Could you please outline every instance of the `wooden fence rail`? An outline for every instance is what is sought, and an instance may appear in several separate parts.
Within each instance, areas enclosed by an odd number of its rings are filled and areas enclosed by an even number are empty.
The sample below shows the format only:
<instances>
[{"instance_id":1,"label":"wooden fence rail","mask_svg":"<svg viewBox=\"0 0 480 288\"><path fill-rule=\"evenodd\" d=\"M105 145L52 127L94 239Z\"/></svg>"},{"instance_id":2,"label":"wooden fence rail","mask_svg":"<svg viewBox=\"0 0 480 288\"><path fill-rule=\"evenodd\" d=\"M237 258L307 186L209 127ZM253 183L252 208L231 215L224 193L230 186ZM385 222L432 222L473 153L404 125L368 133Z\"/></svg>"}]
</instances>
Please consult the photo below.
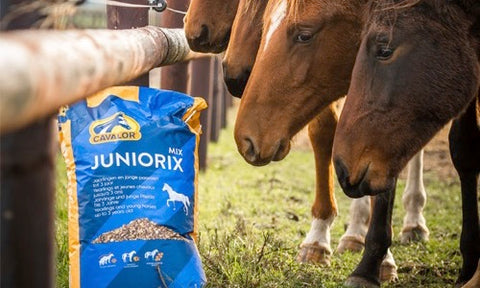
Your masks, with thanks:
<instances>
[{"instance_id":1,"label":"wooden fence rail","mask_svg":"<svg viewBox=\"0 0 480 288\"><path fill-rule=\"evenodd\" d=\"M182 29L167 29L151 26L142 28L118 31L114 30L31 31L0 32L0 46L3 50L0 54L0 67L7 69L0 74L0 133L11 131L55 112L60 106L74 102L86 96L113 85L117 85L133 79L156 67L168 65L178 62L190 60L196 57L202 57L206 55L190 52Z\"/></svg>"}]
</instances>

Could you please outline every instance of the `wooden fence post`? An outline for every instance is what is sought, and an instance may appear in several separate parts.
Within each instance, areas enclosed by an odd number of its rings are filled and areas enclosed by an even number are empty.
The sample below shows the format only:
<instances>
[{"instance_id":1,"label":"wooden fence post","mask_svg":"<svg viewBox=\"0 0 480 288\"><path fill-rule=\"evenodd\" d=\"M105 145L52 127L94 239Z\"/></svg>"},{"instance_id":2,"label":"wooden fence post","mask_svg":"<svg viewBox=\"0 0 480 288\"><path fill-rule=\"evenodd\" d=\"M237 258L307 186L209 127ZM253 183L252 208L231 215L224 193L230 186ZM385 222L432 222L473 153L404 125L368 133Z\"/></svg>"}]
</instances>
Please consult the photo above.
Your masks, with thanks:
<instances>
[{"instance_id":1,"label":"wooden fence post","mask_svg":"<svg viewBox=\"0 0 480 288\"><path fill-rule=\"evenodd\" d=\"M161 83L160 87L163 89L173 90L184 93L187 93L188 88L189 74L189 63L188 62L184 63L179 63L161 68ZM183 28L184 24L183 21L184 15L169 10L165 10L161 15L161 19L162 27L169 28ZM171 8L182 11L187 11L189 4L189 0L170 0L167 5Z\"/></svg>"},{"instance_id":2,"label":"wooden fence post","mask_svg":"<svg viewBox=\"0 0 480 288\"><path fill-rule=\"evenodd\" d=\"M225 83L222 83L222 87L223 87L222 91L224 100L222 106L221 126L222 128L226 128L227 124L228 109L233 106L233 97L228 91L228 90L224 84Z\"/></svg>"},{"instance_id":3,"label":"wooden fence post","mask_svg":"<svg viewBox=\"0 0 480 288\"><path fill-rule=\"evenodd\" d=\"M107 12L107 29L129 29L143 27L148 25L148 12L149 8L141 8L125 7L111 6L107 4L106 10ZM145 86L149 87L149 72L127 83L123 85ZM145 5L147 1L143 0L120 0L119 2L134 4L140 4Z\"/></svg>"},{"instance_id":4,"label":"wooden fence post","mask_svg":"<svg viewBox=\"0 0 480 288\"><path fill-rule=\"evenodd\" d=\"M0 233L1 237L0 248L1 275L0 288L27 288L31 287L46 288L54 288L54 245L54 209L55 175L54 157L56 149L52 149L55 143L53 135L54 129L54 123L51 117L47 117L20 130L0 136L0 218ZM40 18L37 13L33 12L10 23L5 29L27 29ZM5 16L9 1L2 1L2 16ZM23 1L26 3L34 1Z\"/></svg>"},{"instance_id":5,"label":"wooden fence post","mask_svg":"<svg viewBox=\"0 0 480 288\"><path fill-rule=\"evenodd\" d=\"M223 85L223 79L221 73L221 62L218 56L212 59L212 67L211 71L212 75L212 97L211 110L212 116L211 127L210 140L213 142L217 142L219 137L222 123L222 113L224 100Z\"/></svg>"},{"instance_id":6,"label":"wooden fence post","mask_svg":"<svg viewBox=\"0 0 480 288\"><path fill-rule=\"evenodd\" d=\"M192 62L191 69L191 79L190 92L189 94L195 97L203 97L211 107L212 103L210 89L211 86L210 81L210 70L212 59L210 58L205 58L203 59L198 59ZM207 166L207 145L210 138L210 126L212 115L210 108L205 111L201 113L200 119L202 127L203 133L200 141L199 150L199 165L201 170L205 170Z\"/></svg>"}]
</instances>

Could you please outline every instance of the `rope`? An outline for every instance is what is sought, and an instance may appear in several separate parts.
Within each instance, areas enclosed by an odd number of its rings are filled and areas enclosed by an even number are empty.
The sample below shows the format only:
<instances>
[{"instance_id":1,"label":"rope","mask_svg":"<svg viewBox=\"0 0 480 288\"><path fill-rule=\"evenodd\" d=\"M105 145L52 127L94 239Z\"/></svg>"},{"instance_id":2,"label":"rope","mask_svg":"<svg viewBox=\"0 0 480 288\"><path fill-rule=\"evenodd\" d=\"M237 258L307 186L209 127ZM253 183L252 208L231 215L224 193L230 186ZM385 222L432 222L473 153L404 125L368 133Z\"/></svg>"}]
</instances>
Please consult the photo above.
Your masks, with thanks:
<instances>
[{"instance_id":1,"label":"rope","mask_svg":"<svg viewBox=\"0 0 480 288\"><path fill-rule=\"evenodd\" d=\"M166 9L172 12L180 14L185 15L188 13L183 11L182 11L167 7Z\"/></svg>"}]
</instances>

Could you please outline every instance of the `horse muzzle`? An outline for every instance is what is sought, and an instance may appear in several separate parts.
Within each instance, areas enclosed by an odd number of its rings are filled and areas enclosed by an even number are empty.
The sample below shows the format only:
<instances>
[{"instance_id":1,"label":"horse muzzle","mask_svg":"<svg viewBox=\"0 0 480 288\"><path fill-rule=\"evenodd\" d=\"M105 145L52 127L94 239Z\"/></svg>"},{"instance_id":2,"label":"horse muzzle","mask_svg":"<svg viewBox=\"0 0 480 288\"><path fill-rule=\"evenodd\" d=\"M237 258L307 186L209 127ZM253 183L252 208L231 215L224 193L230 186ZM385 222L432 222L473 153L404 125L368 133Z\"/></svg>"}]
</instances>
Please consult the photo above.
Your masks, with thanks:
<instances>
[{"instance_id":1,"label":"horse muzzle","mask_svg":"<svg viewBox=\"0 0 480 288\"><path fill-rule=\"evenodd\" d=\"M334 165L338 180L341 187L346 195L351 198L359 198L365 196L374 196L385 192L390 191L395 188L396 178L389 179L385 179L384 184L379 187L373 186L370 177L371 173L370 168L370 164L366 165L364 168L360 169L358 175L351 175L350 171L344 163L340 158L336 157L334 160Z\"/></svg>"},{"instance_id":2,"label":"horse muzzle","mask_svg":"<svg viewBox=\"0 0 480 288\"><path fill-rule=\"evenodd\" d=\"M256 166L263 166L268 164L273 161L280 161L286 157L290 150L290 141L281 140L277 141L274 145L264 145L261 148L253 139L246 137L237 142L237 148L240 153L249 164Z\"/></svg>"},{"instance_id":3,"label":"horse muzzle","mask_svg":"<svg viewBox=\"0 0 480 288\"><path fill-rule=\"evenodd\" d=\"M232 96L239 98L241 98L246 86L251 73L251 69L245 69L237 75L232 75L229 71L229 65L224 62L222 63L224 76L224 81L228 89L228 90Z\"/></svg>"},{"instance_id":4,"label":"horse muzzle","mask_svg":"<svg viewBox=\"0 0 480 288\"><path fill-rule=\"evenodd\" d=\"M200 31L198 33L194 33L186 30L186 35L187 41L191 49L198 52L205 53L220 53L226 50L229 41L230 35L230 30L226 31L225 34L218 38L219 39L214 38L211 32L207 25L201 25Z\"/></svg>"}]
</instances>

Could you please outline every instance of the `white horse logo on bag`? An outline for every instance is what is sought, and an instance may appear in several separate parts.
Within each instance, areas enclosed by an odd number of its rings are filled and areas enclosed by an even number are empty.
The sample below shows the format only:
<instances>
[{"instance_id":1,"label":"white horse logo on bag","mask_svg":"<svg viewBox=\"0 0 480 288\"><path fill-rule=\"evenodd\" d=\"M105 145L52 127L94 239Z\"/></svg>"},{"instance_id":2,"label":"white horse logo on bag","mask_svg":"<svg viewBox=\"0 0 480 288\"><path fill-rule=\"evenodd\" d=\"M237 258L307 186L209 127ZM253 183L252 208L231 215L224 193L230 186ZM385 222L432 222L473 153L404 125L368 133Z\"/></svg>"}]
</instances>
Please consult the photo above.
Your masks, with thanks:
<instances>
[{"instance_id":1,"label":"white horse logo on bag","mask_svg":"<svg viewBox=\"0 0 480 288\"><path fill-rule=\"evenodd\" d=\"M123 253L122 258L123 262L125 263L130 262L134 262L134 256L136 255L136 251L132 250L134 251L132 251L128 253Z\"/></svg>"},{"instance_id":2,"label":"white horse logo on bag","mask_svg":"<svg viewBox=\"0 0 480 288\"><path fill-rule=\"evenodd\" d=\"M103 266L104 265L110 264L112 261L113 263L112 259L114 256L113 252L112 254L111 252L110 254L102 256L99 261L99 265Z\"/></svg>"},{"instance_id":3,"label":"white horse logo on bag","mask_svg":"<svg viewBox=\"0 0 480 288\"><path fill-rule=\"evenodd\" d=\"M169 199L168 199L166 203L169 208L169 203L172 202L174 203L174 211L175 209L175 201L177 201L182 202L183 206L183 209L186 215L188 215L188 207L190 206L190 202L188 196L184 195L173 190L173 188L166 183L165 183L163 187L162 191L166 191L168 194Z\"/></svg>"},{"instance_id":4,"label":"white horse logo on bag","mask_svg":"<svg viewBox=\"0 0 480 288\"><path fill-rule=\"evenodd\" d=\"M155 257L159 251L158 249L154 249L153 251L147 251L144 255L145 259L149 260L147 259L151 258L152 260L152 262L155 258Z\"/></svg>"}]
</instances>

